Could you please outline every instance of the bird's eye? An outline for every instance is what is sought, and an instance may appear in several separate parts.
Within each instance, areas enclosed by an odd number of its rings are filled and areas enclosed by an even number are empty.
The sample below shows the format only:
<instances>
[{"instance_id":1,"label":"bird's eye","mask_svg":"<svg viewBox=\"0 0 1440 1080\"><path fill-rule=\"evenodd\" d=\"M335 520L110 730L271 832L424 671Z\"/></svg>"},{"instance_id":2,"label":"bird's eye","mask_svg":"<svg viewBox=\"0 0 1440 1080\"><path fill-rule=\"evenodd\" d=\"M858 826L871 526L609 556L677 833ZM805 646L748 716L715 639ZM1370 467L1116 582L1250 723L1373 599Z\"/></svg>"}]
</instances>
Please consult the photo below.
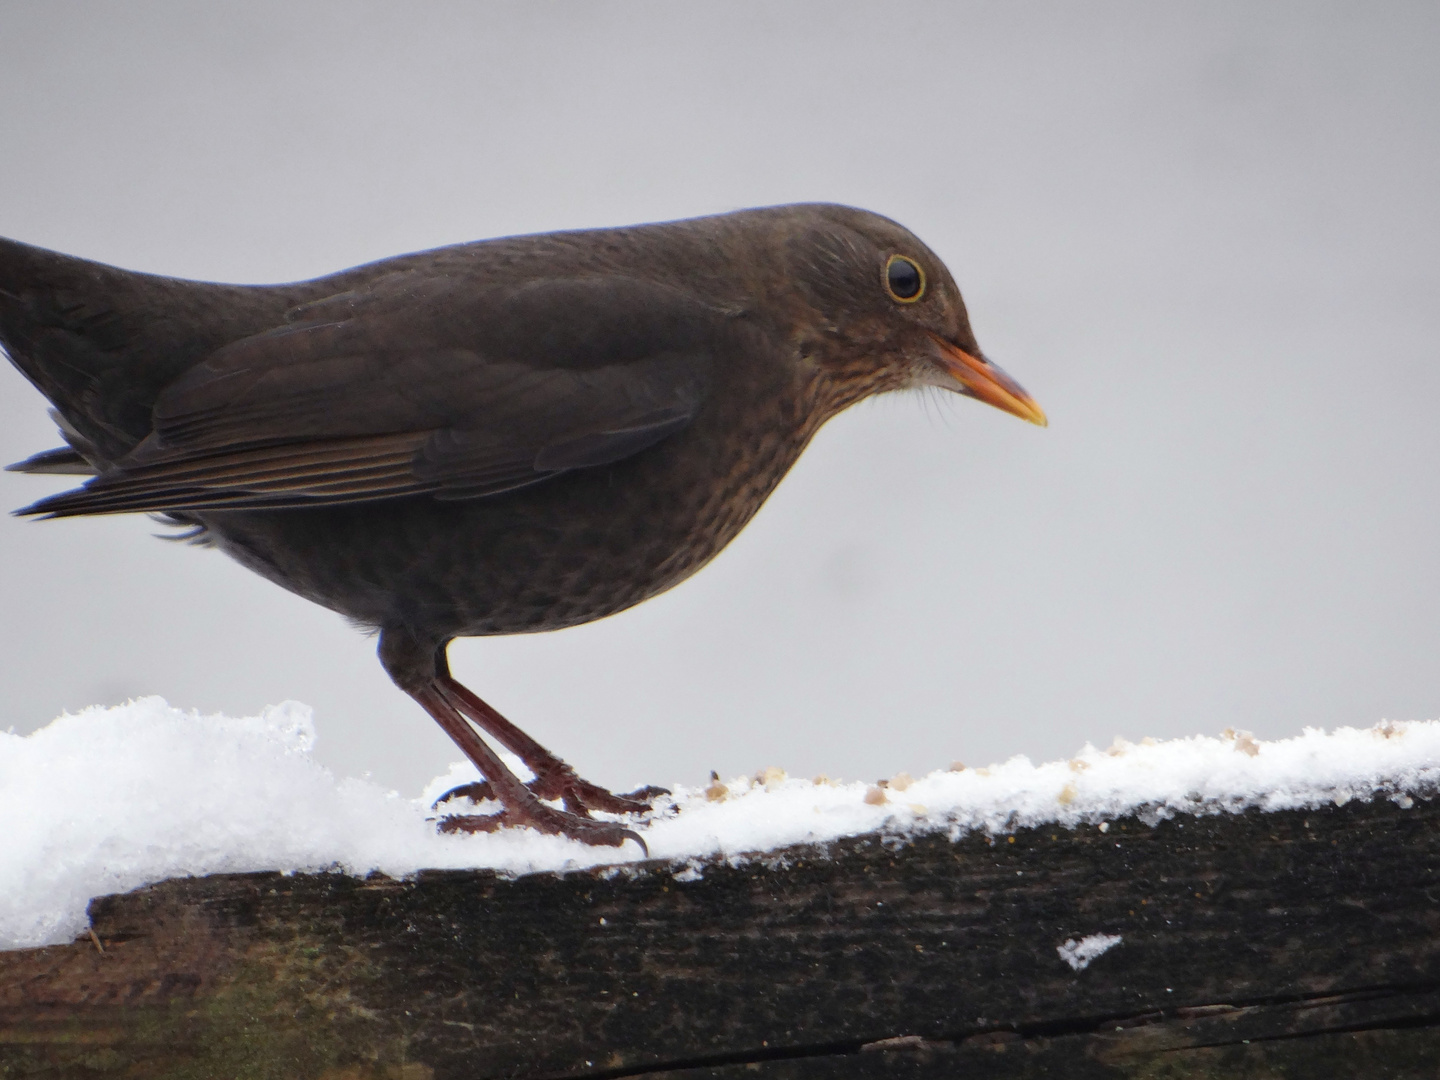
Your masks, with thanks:
<instances>
[{"instance_id":1,"label":"bird's eye","mask_svg":"<svg viewBox=\"0 0 1440 1080\"><path fill-rule=\"evenodd\" d=\"M923 296L925 288L925 277L923 271L916 262L905 256L899 254L890 256L885 266L884 283L887 293L895 300L902 303L913 303Z\"/></svg>"}]
</instances>

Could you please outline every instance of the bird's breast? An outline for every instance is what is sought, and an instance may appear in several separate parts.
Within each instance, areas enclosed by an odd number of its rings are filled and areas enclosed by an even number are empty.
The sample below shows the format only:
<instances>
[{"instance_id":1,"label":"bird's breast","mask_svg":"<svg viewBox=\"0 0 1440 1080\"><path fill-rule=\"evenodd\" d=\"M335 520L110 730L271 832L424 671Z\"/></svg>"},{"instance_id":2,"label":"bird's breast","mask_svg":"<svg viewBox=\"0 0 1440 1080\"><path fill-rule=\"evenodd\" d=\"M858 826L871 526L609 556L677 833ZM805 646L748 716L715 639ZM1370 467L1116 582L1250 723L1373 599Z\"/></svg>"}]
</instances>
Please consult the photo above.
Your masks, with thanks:
<instances>
[{"instance_id":1,"label":"bird's breast","mask_svg":"<svg viewBox=\"0 0 1440 1080\"><path fill-rule=\"evenodd\" d=\"M537 632L585 623L624 610L679 583L707 563L739 533L795 462L816 427L810 405L790 393L726 416L723 408L663 443L613 465L576 470L528 488L486 498L448 502L425 497L313 510L227 512L202 515L221 547L239 561L281 585L366 626L409 626L441 638Z\"/></svg>"}]
</instances>

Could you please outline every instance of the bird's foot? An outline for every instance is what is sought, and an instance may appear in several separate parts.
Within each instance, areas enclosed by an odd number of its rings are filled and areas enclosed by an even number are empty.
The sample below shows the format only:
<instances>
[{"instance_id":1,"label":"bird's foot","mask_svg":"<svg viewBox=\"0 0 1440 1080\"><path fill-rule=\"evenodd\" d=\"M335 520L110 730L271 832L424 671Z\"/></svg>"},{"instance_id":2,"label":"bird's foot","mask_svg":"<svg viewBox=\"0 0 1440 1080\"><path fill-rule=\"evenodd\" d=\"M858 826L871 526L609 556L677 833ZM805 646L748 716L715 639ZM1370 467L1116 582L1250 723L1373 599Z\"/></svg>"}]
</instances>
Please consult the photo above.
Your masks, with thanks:
<instances>
[{"instance_id":1,"label":"bird's foot","mask_svg":"<svg viewBox=\"0 0 1440 1080\"><path fill-rule=\"evenodd\" d=\"M644 813L651 810L654 798L670 794L668 789L648 785L633 792L618 795L582 779L567 766L560 770L553 770L525 785L540 799L562 799L567 810L578 816L585 817L593 810L615 813ZM439 797L433 805L438 808L441 804L456 798L467 798L476 803L496 798L490 782L484 780L452 788Z\"/></svg>"},{"instance_id":2,"label":"bird's foot","mask_svg":"<svg viewBox=\"0 0 1440 1080\"><path fill-rule=\"evenodd\" d=\"M638 833L618 823L593 819L549 807L536 800L533 804L520 807L507 807L493 815L452 815L440 818L437 826L442 833L466 833L493 832L506 827L528 826L543 833L563 835L589 845L620 847L627 840L633 840L648 857L648 846Z\"/></svg>"}]
</instances>

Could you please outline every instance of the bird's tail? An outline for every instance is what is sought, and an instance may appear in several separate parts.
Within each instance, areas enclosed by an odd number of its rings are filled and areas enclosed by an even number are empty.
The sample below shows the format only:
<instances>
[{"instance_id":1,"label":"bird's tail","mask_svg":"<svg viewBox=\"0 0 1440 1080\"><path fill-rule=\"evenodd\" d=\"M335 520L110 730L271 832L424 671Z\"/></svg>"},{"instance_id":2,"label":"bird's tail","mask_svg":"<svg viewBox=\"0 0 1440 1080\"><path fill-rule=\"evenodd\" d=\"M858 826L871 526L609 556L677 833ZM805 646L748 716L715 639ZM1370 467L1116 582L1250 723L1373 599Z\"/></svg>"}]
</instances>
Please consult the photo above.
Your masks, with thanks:
<instances>
[{"instance_id":1,"label":"bird's tail","mask_svg":"<svg viewBox=\"0 0 1440 1080\"><path fill-rule=\"evenodd\" d=\"M210 284L131 272L0 238L0 345L18 369L51 401L71 450L46 452L17 465L21 471L74 471L118 460L151 431L153 404L161 388L218 346L272 324L285 310L287 289Z\"/></svg>"}]
</instances>

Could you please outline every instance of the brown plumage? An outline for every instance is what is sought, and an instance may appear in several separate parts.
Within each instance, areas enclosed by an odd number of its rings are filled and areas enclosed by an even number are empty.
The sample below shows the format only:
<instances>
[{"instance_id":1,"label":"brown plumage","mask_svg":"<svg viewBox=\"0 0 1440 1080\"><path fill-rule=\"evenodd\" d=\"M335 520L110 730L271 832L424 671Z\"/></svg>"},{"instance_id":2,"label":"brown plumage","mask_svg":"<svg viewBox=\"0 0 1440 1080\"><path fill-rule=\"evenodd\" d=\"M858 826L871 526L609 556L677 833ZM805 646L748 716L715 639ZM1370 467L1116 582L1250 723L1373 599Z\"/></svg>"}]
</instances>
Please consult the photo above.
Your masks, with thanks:
<instances>
[{"instance_id":1,"label":"brown plumage","mask_svg":"<svg viewBox=\"0 0 1440 1080\"><path fill-rule=\"evenodd\" d=\"M475 763L504 808L499 818L448 817L446 827L472 829L517 822L609 845L638 836L590 811L633 812L646 805L590 785L449 677L444 650L453 637L557 630L621 611L680 582L714 556L750 519L826 419L873 393L926 385L956 390L1043 425L1040 408L976 346L959 292L943 263L908 231L876 214L832 205L794 205L663 224L490 240L390 259L312 281L276 286L227 286L131 273L0 240L0 344L52 403L69 445L11 467L23 472L94 472L85 486L39 501L19 513L54 516L135 511L163 513L270 580L380 632L379 656L394 681L425 707ZM520 756L537 776L527 787L507 770L471 723Z\"/></svg>"}]
</instances>

